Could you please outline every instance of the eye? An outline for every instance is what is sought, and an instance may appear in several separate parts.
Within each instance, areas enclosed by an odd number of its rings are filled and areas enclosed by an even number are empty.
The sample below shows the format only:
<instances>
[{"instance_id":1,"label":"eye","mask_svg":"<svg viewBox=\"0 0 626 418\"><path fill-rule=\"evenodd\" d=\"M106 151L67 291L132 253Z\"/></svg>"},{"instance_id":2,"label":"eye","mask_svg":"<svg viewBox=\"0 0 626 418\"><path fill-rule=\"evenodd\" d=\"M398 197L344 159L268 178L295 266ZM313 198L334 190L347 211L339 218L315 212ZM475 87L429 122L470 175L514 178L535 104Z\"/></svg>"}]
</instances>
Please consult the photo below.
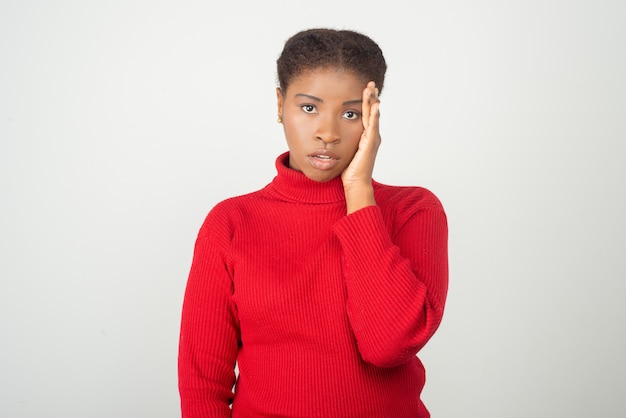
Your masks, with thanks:
<instances>
[{"instance_id":1,"label":"eye","mask_svg":"<svg viewBox=\"0 0 626 418\"><path fill-rule=\"evenodd\" d=\"M317 113L316 110L315 106L310 104L306 104L300 106L302 110L306 113L311 114Z\"/></svg>"},{"instance_id":2,"label":"eye","mask_svg":"<svg viewBox=\"0 0 626 418\"><path fill-rule=\"evenodd\" d=\"M359 118L360 117L360 113L355 111L349 110L344 112L342 117L343 117L349 120L355 120Z\"/></svg>"}]
</instances>

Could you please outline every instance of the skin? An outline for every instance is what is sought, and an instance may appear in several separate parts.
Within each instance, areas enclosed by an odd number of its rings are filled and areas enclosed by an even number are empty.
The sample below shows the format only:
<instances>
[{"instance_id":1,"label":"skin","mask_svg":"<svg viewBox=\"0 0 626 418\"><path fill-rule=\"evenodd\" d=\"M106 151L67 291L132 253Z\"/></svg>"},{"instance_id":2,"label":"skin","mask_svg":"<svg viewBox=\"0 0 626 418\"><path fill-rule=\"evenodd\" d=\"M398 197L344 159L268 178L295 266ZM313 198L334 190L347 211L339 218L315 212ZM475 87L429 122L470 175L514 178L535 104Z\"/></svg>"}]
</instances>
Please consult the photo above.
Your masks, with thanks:
<instances>
[{"instance_id":1,"label":"skin","mask_svg":"<svg viewBox=\"0 0 626 418\"><path fill-rule=\"evenodd\" d=\"M379 123L380 118L378 92L374 82L367 82L352 72L340 69L330 68L304 72L294 79L284 93L279 87L276 92L278 112L282 122L290 154L289 164L291 168L302 172L310 179L324 183L341 175L346 198L347 214L352 213L362 208L376 204L371 181L376 155L381 142Z\"/></svg>"}]
</instances>

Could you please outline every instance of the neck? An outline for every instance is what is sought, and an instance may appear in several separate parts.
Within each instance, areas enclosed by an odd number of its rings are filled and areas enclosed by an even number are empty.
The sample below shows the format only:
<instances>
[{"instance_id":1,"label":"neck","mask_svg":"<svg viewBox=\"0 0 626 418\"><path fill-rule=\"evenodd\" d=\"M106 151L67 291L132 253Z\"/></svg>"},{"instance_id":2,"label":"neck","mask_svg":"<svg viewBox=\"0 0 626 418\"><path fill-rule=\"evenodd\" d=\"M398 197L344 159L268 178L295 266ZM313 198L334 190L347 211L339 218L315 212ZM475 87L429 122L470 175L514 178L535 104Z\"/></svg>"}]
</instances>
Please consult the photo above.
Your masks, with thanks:
<instances>
[{"instance_id":1,"label":"neck","mask_svg":"<svg viewBox=\"0 0 626 418\"><path fill-rule=\"evenodd\" d=\"M340 176L325 182L320 182L312 180L307 177L301 172L293 169L289 167L289 153L287 152L278 157L276 161L276 168L278 173L271 184L272 189L286 199L306 203L328 203L345 202L345 196L342 182Z\"/></svg>"}]
</instances>

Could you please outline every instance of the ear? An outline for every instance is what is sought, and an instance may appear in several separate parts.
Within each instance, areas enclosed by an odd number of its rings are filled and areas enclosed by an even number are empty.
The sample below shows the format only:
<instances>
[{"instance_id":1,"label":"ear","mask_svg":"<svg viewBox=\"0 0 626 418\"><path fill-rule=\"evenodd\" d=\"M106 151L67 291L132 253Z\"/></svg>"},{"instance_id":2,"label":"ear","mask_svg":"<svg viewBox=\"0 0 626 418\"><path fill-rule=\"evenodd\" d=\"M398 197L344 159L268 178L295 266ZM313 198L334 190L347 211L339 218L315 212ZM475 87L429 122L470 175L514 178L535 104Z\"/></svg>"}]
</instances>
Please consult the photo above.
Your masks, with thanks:
<instances>
[{"instance_id":1,"label":"ear","mask_svg":"<svg viewBox=\"0 0 626 418\"><path fill-rule=\"evenodd\" d=\"M276 88L277 104L277 113L278 117L282 117L283 113L283 101L284 99L282 91L279 86Z\"/></svg>"}]
</instances>

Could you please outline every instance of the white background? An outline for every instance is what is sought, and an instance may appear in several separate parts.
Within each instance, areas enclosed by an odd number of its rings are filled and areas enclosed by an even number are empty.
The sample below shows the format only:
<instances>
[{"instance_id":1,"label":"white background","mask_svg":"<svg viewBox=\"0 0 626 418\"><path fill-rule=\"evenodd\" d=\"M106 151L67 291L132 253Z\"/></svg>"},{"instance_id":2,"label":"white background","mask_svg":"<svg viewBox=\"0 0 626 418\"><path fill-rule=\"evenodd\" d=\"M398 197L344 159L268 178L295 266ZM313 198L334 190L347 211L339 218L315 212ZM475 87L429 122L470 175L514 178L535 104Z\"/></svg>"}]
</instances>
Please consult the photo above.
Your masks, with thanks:
<instances>
[{"instance_id":1,"label":"white background","mask_svg":"<svg viewBox=\"0 0 626 418\"><path fill-rule=\"evenodd\" d=\"M383 183L427 186L439 196L448 212L450 232L450 290L446 315L438 333L421 354L429 376L423 397L434 417L506 418L625 417L623 394L626 384L625 289L626 209L626 4L622 1L401 1L229 2L145 0L87 1L0 0L0 416L11 418L179 417L176 364L180 307L196 233L207 211L221 199L261 188L274 176L274 158L286 149L275 109L275 61L285 40L298 30L321 26L356 29L373 37L384 50L390 69L382 99L382 145L374 174Z\"/></svg>"}]
</instances>

